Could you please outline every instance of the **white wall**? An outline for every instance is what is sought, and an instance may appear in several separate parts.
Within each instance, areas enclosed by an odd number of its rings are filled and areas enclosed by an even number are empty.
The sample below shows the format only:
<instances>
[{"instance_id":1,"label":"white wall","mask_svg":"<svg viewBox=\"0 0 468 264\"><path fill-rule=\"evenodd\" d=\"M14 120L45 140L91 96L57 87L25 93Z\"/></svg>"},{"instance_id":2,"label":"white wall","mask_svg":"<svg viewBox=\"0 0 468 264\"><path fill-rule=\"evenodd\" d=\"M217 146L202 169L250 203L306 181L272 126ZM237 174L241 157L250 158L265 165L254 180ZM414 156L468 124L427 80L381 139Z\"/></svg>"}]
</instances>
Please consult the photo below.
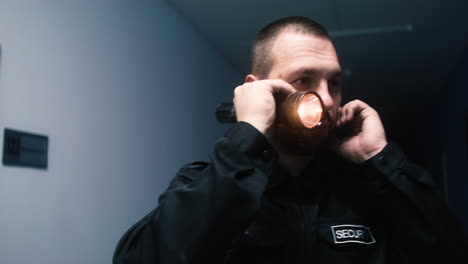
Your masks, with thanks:
<instances>
[{"instance_id":1,"label":"white wall","mask_svg":"<svg viewBox=\"0 0 468 264\"><path fill-rule=\"evenodd\" d=\"M129 227L157 205L157 198L181 165L196 159L205 159L212 144L227 129L214 121L214 108L218 102L231 99L232 90L242 79L181 16L162 0L133 1L129 0L81 0L77 1L49 0L0 0L0 42L2 46L0 81L0 139L5 127L49 135L49 170L40 170L0 166L0 263L110 263L117 241Z\"/></svg>"}]
</instances>

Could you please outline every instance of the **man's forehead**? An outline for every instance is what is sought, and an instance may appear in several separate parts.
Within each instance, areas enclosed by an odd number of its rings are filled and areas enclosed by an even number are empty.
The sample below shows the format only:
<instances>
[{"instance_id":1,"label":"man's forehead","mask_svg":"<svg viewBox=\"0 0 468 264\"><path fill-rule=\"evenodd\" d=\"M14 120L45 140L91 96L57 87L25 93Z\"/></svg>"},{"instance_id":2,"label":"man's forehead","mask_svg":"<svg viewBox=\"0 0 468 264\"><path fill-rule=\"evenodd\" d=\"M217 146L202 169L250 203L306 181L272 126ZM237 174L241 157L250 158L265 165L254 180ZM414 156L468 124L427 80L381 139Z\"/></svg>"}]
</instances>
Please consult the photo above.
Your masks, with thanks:
<instances>
[{"instance_id":1,"label":"man's forehead","mask_svg":"<svg viewBox=\"0 0 468 264\"><path fill-rule=\"evenodd\" d=\"M315 71L319 71L321 70L335 72L340 70L337 54L331 41L328 39L322 37L318 37L309 33L290 32L286 31L279 34L272 46L271 53L273 57L273 65L272 69L279 67L285 70L293 71L296 70L305 70L309 69Z\"/></svg>"}]
</instances>

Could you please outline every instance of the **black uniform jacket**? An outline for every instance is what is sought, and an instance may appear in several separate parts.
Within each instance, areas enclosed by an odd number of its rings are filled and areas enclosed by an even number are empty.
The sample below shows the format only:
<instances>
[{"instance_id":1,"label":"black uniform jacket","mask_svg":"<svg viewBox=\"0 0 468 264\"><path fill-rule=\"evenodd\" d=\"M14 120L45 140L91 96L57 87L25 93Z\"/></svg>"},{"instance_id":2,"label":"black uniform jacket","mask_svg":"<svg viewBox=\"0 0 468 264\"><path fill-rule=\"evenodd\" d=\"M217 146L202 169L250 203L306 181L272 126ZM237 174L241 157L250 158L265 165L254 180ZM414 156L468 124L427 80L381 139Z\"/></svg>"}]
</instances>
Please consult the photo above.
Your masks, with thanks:
<instances>
[{"instance_id":1,"label":"black uniform jacket","mask_svg":"<svg viewBox=\"0 0 468 264\"><path fill-rule=\"evenodd\" d=\"M115 263L269 263L445 263L467 263L464 236L451 216L444 201L426 172L408 162L405 156L391 143L379 154L358 166L350 164L330 154L323 154L317 157L300 177L290 177L276 162L276 156L265 137L249 124L240 122L234 126L215 145L210 155L211 163L193 163L182 168L159 199L159 206L127 231L118 244L113 259Z\"/></svg>"}]
</instances>

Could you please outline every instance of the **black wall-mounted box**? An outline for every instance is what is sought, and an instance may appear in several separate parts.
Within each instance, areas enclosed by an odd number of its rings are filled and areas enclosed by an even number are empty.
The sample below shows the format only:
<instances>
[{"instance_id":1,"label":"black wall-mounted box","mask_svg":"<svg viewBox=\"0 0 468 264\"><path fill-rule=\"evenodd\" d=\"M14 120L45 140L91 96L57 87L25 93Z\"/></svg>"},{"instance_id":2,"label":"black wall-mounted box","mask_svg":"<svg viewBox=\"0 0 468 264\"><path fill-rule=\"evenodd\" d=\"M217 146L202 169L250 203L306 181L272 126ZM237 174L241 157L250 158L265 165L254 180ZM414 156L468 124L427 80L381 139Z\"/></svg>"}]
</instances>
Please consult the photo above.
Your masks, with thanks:
<instances>
[{"instance_id":1,"label":"black wall-mounted box","mask_svg":"<svg viewBox=\"0 0 468 264\"><path fill-rule=\"evenodd\" d=\"M47 169L48 161L48 137L46 136L23 132L10 129L4 129L3 154L3 158L2 160L4 165L15 166L30 167L43 169Z\"/></svg>"}]
</instances>

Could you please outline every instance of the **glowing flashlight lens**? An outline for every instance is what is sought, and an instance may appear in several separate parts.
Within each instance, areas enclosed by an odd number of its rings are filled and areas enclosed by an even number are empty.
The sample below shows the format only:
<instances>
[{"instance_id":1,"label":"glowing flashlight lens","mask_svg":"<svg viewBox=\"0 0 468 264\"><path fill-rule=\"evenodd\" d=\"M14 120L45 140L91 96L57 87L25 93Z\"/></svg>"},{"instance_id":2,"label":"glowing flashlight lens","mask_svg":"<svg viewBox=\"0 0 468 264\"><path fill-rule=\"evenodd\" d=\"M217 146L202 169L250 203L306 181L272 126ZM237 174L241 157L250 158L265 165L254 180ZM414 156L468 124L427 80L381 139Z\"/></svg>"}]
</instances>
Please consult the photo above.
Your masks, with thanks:
<instances>
[{"instance_id":1,"label":"glowing flashlight lens","mask_svg":"<svg viewBox=\"0 0 468 264\"><path fill-rule=\"evenodd\" d=\"M321 119L323 110L320 99L316 95L312 94L306 94L301 100L297 111L300 119L303 125L307 128L312 128L320 124Z\"/></svg>"}]
</instances>

